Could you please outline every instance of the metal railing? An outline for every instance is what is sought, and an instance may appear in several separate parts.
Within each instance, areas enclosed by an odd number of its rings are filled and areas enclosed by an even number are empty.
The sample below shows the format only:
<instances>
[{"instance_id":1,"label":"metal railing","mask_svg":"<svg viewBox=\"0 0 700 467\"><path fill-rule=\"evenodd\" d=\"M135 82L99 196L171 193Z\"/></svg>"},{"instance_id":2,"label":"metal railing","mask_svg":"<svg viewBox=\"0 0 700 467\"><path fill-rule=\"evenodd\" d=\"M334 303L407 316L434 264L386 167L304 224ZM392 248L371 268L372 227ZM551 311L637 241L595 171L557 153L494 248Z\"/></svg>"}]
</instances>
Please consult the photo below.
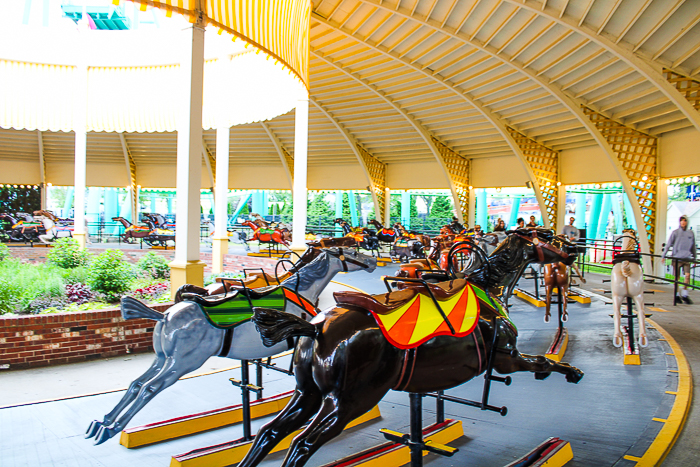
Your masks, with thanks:
<instances>
[{"instance_id":1,"label":"metal railing","mask_svg":"<svg viewBox=\"0 0 700 467\"><path fill-rule=\"evenodd\" d=\"M643 272L644 279L649 282L662 281L674 285L674 297L678 296L679 289L681 286L700 291L700 281L700 261L690 259L678 258L667 256L663 264L664 278L648 272ZM594 269L613 270L612 261L615 253L622 253L621 249L615 246L613 240L605 239L579 239L579 255L576 262L585 278L585 272L598 272ZM679 263L689 263L691 272L689 283L685 284L685 277L680 277ZM652 264L658 259L662 259L663 255L639 252L640 256L651 258Z\"/></svg>"}]
</instances>

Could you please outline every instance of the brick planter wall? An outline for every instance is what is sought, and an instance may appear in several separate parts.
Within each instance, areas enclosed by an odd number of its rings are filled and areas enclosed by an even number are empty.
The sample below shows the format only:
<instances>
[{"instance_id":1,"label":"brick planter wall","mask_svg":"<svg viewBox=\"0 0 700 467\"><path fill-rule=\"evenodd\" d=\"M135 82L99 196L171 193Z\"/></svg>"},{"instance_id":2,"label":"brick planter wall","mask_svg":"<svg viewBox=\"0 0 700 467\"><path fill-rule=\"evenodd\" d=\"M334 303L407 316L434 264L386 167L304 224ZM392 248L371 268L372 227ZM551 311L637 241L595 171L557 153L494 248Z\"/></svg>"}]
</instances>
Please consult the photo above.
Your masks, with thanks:
<instances>
[{"instance_id":1,"label":"brick planter wall","mask_svg":"<svg viewBox=\"0 0 700 467\"><path fill-rule=\"evenodd\" d=\"M152 332L156 322L147 319L123 320L119 308L113 308L86 312L62 313L4 318L0 319L0 365L6 369L16 369L77 362L100 358L152 350ZM160 304L151 307L158 311L164 311L173 304Z\"/></svg>"},{"instance_id":2,"label":"brick planter wall","mask_svg":"<svg viewBox=\"0 0 700 467\"><path fill-rule=\"evenodd\" d=\"M119 307L85 312L63 313L0 318L0 368L15 369L70 363L152 350L152 332L156 322L144 319L123 321ZM244 268L262 268L272 274L277 260L228 254L224 261L224 270L240 272ZM50 248L10 247L12 256L31 263L43 263ZM124 254L127 260L134 263L150 250L125 250ZM205 274L211 273L211 253L201 253L201 259L206 263ZM171 260L174 256L174 251L155 251ZM165 311L172 303L151 306L158 311ZM90 249L91 254L99 254L105 250L99 249Z\"/></svg>"}]
</instances>

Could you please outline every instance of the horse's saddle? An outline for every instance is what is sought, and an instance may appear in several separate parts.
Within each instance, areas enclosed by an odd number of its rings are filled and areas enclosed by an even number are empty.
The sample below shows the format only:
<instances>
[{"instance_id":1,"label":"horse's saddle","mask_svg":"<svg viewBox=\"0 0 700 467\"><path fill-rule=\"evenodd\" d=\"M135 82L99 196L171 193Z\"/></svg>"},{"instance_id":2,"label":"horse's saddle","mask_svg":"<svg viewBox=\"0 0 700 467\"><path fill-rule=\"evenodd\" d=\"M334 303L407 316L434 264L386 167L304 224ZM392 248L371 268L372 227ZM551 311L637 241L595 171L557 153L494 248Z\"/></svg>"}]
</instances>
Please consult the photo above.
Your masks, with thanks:
<instances>
[{"instance_id":1,"label":"horse's saddle","mask_svg":"<svg viewBox=\"0 0 700 467\"><path fill-rule=\"evenodd\" d=\"M627 261L631 263L641 264L641 255L637 252L631 252L627 253L619 253L615 254L612 263L613 265Z\"/></svg>"},{"instance_id":2,"label":"horse's saddle","mask_svg":"<svg viewBox=\"0 0 700 467\"><path fill-rule=\"evenodd\" d=\"M246 288L235 288L230 292L226 294L207 297L196 294L184 293L182 299L196 303L212 326L223 329L233 328L251 319L253 315L253 307L271 308L280 311L284 311L288 299L313 316L317 314L318 310L313 304L300 295L289 289L276 285L254 289Z\"/></svg>"},{"instance_id":3,"label":"horse's saddle","mask_svg":"<svg viewBox=\"0 0 700 467\"><path fill-rule=\"evenodd\" d=\"M370 295L354 292L334 292L337 304L361 307L371 312L388 341L398 348L405 349L416 347L436 336L447 335L462 337L470 334L478 323L480 305L472 286L464 278L437 284L427 284L436 300L438 306L423 285L417 287L411 286L399 291L376 295ZM446 322L454 329L454 334ZM447 322L443 315L447 317Z\"/></svg>"}]
</instances>

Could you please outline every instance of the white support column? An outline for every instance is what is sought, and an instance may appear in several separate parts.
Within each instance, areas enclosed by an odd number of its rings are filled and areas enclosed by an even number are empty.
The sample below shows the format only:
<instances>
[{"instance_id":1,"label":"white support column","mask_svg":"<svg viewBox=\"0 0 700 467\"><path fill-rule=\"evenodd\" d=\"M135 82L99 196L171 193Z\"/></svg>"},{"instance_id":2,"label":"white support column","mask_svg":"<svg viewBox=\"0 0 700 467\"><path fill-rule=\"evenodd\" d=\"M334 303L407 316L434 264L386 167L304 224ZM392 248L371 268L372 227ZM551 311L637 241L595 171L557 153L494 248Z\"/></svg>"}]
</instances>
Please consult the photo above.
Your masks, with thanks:
<instances>
[{"instance_id":1,"label":"white support column","mask_svg":"<svg viewBox=\"0 0 700 467\"><path fill-rule=\"evenodd\" d=\"M387 187L385 190L385 204L383 224L387 229L391 229L391 221L390 217L391 209L391 189Z\"/></svg>"},{"instance_id":2,"label":"white support column","mask_svg":"<svg viewBox=\"0 0 700 467\"><path fill-rule=\"evenodd\" d=\"M299 252L306 250L305 235L305 229L307 221L307 170L308 148L308 112L309 102L308 97L298 99L295 114L295 137L294 154L293 207L293 227L292 250Z\"/></svg>"},{"instance_id":3,"label":"white support column","mask_svg":"<svg viewBox=\"0 0 700 467\"><path fill-rule=\"evenodd\" d=\"M181 73L181 82L178 109L177 156L177 173L176 244L174 261L170 263L171 271L171 295L173 296L179 287L186 283L203 286L203 272L205 265L200 259L200 199L202 160L202 111L203 89L204 39L204 25L198 22L183 30Z\"/></svg>"},{"instance_id":4,"label":"white support column","mask_svg":"<svg viewBox=\"0 0 700 467\"><path fill-rule=\"evenodd\" d=\"M219 127L216 132L216 175L214 219L215 229L214 236L212 240L212 273L224 272L224 258L228 251L229 241L228 243L227 225L228 219L227 215L228 193L229 169L229 151L230 129L227 127Z\"/></svg>"},{"instance_id":5,"label":"white support column","mask_svg":"<svg viewBox=\"0 0 700 467\"><path fill-rule=\"evenodd\" d=\"M86 242L85 219L86 167L86 142L87 120L87 99L88 69L87 64L84 62L77 65L76 88L76 104L74 132L75 136L75 161L74 184L74 229L73 236L78 242L82 248L85 248Z\"/></svg>"},{"instance_id":6,"label":"white support column","mask_svg":"<svg viewBox=\"0 0 700 467\"><path fill-rule=\"evenodd\" d=\"M566 186L562 184L557 187L558 198L557 201L557 225L559 228L559 232L555 232L556 234L561 233L564 226L568 225L568 221L566 218ZM561 174L561 172L558 173Z\"/></svg>"},{"instance_id":7,"label":"white support column","mask_svg":"<svg viewBox=\"0 0 700 467\"><path fill-rule=\"evenodd\" d=\"M667 238L667 220L668 198L668 186L665 180L659 178L657 186L657 193L656 208L657 206L655 231L656 233L654 254L659 255L663 254L663 246L666 242ZM656 258L653 262L654 266L655 275L659 277L664 277L664 262L660 258ZM661 168L656 169L660 171Z\"/></svg>"},{"instance_id":8,"label":"white support column","mask_svg":"<svg viewBox=\"0 0 700 467\"><path fill-rule=\"evenodd\" d=\"M474 188L470 186L469 189L469 202L468 217L467 221L468 225L468 228L472 228L476 223L476 194Z\"/></svg>"},{"instance_id":9,"label":"white support column","mask_svg":"<svg viewBox=\"0 0 700 467\"><path fill-rule=\"evenodd\" d=\"M39 157L40 166L41 190L41 200L40 202L41 210L47 210L47 190L48 188L46 180L46 166L45 162L44 153L43 139L41 130L37 130L38 141Z\"/></svg>"}]
</instances>

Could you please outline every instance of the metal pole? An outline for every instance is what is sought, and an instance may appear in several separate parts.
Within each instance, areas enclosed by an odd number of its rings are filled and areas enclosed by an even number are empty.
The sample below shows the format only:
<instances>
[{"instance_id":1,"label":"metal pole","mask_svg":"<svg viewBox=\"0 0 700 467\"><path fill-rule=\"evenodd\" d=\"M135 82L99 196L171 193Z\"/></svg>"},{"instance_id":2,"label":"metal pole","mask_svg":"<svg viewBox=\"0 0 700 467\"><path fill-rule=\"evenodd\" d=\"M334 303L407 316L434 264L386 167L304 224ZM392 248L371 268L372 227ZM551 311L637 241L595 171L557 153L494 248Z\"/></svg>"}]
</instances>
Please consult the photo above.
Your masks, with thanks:
<instances>
[{"instance_id":1,"label":"metal pole","mask_svg":"<svg viewBox=\"0 0 700 467\"><path fill-rule=\"evenodd\" d=\"M672 264L674 272L674 295L673 300L674 306L677 306L677 302L676 297L680 296L679 295L678 289L679 281L678 283L679 277L679 267L678 269L677 259L673 258L675 259L672 259Z\"/></svg>"},{"instance_id":2,"label":"metal pole","mask_svg":"<svg viewBox=\"0 0 700 467\"><path fill-rule=\"evenodd\" d=\"M438 391L437 393L438 397L436 399L436 408L437 418L436 422L439 423L443 423L445 420L444 403L444 399L441 397L444 395L444 391Z\"/></svg>"},{"instance_id":3,"label":"metal pole","mask_svg":"<svg viewBox=\"0 0 700 467\"><path fill-rule=\"evenodd\" d=\"M422 394L414 393L409 393L410 403L410 439L411 443L410 447L411 453L411 467L422 467L422 449L421 445L422 441Z\"/></svg>"},{"instance_id":4,"label":"metal pole","mask_svg":"<svg viewBox=\"0 0 700 467\"><path fill-rule=\"evenodd\" d=\"M250 399L249 390L249 360L241 360L242 364L241 369L241 379L242 401L243 428L244 436L244 440L252 440L251 429Z\"/></svg>"},{"instance_id":5,"label":"metal pole","mask_svg":"<svg viewBox=\"0 0 700 467\"><path fill-rule=\"evenodd\" d=\"M629 344L631 353L634 354L635 350L634 323L633 325L633 306L632 297L627 296L628 328Z\"/></svg>"},{"instance_id":6,"label":"metal pole","mask_svg":"<svg viewBox=\"0 0 700 467\"><path fill-rule=\"evenodd\" d=\"M262 359L258 359L256 362L256 386L261 389L256 390L256 400L260 400L263 399L263 369L260 363L262 363Z\"/></svg>"}]
</instances>

